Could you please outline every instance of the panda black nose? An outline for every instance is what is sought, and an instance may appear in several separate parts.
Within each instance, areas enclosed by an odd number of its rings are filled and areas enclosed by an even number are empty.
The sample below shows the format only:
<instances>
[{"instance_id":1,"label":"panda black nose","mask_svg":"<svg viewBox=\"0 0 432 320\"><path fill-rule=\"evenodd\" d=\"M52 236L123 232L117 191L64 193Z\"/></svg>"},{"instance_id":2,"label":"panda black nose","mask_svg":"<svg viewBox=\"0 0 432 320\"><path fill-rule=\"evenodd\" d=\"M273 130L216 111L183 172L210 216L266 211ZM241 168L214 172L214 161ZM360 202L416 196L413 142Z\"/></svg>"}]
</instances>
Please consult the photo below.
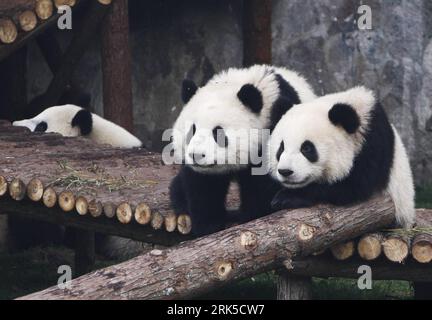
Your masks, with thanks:
<instances>
[{"instance_id":1,"label":"panda black nose","mask_svg":"<svg viewBox=\"0 0 432 320\"><path fill-rule=\"evenodd\" d=\"M293 173L293 171L288 169L278 169L278 173L283 176L286 177L288 177L292 175Z\"/></svg>"},{"instance_id":2,"label":"panda black nose","mask_svg":"<svg viewBox=\"0 0 432 320\"><path fill-rule=\"evenodd\" d=\"M205 153L189 153L190 158L193 159L201 159L205 158Z\"/></svg>"}]
</instances>

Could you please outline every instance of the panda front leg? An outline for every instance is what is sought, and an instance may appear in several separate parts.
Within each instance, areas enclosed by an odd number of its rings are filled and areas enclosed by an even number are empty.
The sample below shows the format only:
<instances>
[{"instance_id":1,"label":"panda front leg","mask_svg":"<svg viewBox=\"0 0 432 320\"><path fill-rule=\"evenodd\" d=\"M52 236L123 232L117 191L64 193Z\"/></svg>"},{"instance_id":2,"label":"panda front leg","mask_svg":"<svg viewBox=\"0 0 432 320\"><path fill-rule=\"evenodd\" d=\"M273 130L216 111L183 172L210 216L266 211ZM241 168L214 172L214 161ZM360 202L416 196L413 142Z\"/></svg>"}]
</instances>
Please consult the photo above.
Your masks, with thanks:
<instances>
[{"instance_id":1,"label":"panda front leg","mask_svg":"<svg viewBox=\"0 0 432 320\"><path fill-rule=\"evenodd\" d=\"M293 209L309 207L318 203L315 198L305 192L303 192L296 190L284 188L277 193L274 197L271 202L272 209L274 210Z\"/></svg>"},{"instance_id":2,"label":"panda front leg","mask_svg":"<svg viewBox=\"0 0 432 320\"><path fill-rule=\"evenodd\" d=\"M192 224L192 233L197 236L201 236L219 231L225 227L226 221L226 215L225 200L231 178L229 175L214 175L198 173L187 167L182 168L182 180L183 188L188 207L187 210L191 218Z\"/></svg>"}]
</instances>

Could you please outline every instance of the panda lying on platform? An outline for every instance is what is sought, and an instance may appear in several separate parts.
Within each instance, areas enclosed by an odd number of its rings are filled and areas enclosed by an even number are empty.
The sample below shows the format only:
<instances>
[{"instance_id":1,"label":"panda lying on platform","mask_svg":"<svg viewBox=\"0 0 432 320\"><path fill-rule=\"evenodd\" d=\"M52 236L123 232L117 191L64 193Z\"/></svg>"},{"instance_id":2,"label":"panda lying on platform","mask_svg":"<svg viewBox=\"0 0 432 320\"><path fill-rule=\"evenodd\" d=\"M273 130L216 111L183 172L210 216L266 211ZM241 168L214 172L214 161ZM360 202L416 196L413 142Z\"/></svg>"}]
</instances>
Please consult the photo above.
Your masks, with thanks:
<instances>
[{"instance_id":1,"label":"panda lying on platform","mask_svg":"<svg viewBox=\"0 0 432 320\"><path fill-rule=\"evenodd\" d=\"M21 126L26 127L35 132L51 132L58 133L64 136L69 137L84 136L97 143L110 145L114 147L125 148L142 147L141 141L123 128L105 119L78 106L68 104L68 105L50 107L42 112L34 118L30 119L12 122L14 126Z\"/></svg>"},{"instance_id":2,"label":"panda lying on platform","mask_svg":"<svg viewBox=\"0 0 432 320\"><path fill-rule=\"evenodd\" d=\"M174 126L173 144L175 155L184 165L177 176L173 179L170 190L171 201L174 211L178 214L188 212L192 221L192 232L196 235L202 235L214 232L224 228L226 221L225 200L230 182L236 179L239 183L241 203L240 209L242 222L271 212L270 202L280 187L267 173L256 175L251 175L251 156L259 154L262 146L258 137L250 134L250 129L272 129L281 117L292 105L313 100L315 96L305 79L296 73L286 69L263 65L258 65L242 69L232 68L215 76L204 86L199 88L190 80L184 80L182 96L185 105ZM224 158L227 154L235 154L234 163L222 163L218 155ZM247 144L238 144L240 133L245 131L249 134Z\"/></svg>"},{"instance_id":3,"label":"panda lying on platform","mask_svg":"<svg viewBox=\"0 0 432 320\"><path fill-rule=\"evenodd\" d=\"M395 203L397 223L407 228L413 225L415 216L413 179L406 151L396 130L389 122L384 110L371 91L363 87L357 87L347 91L325 96L308 103L294 106L282 118L273 131L269 146L270 154L271 174L285 187L275 197L272 202L273 209L308 207L318 203L329 203L337 205L344 205L366 200L377 192L387 190Z\"/></svg>"}]
</instances>

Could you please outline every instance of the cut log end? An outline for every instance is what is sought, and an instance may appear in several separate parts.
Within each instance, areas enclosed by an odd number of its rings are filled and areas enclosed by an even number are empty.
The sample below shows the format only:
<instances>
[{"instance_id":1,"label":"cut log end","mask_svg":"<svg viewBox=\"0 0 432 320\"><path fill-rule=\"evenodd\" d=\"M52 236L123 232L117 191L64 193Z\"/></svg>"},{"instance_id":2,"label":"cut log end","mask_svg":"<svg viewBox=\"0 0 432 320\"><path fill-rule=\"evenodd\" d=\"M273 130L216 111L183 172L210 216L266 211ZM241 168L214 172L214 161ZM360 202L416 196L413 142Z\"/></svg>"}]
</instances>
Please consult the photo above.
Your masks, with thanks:
<instances>
[{"instance_id":1,"label":"cut log end","mask_svg":"<svg viewBox=\"0 0 432 320\"><path fill-rule=\"evenodd\" d=\"M57 195L55 191L52 187L49 187L44 191L43 196L43 202L46 207L51 208L55 206L57 202Z\"/></svg>"},{"instance_id":2,"label":"cut log end","mask_svg":"<svg viewBox=\"0 0 432 320\"><path fill-rule=\"evenodd\" d=\"M4 196L7 192L8 188L8 184L6 178L2 176L0 176L0 196Z\"/></svg>"},{"instance_id":3,"label":"cut log end","mask_svg":"<svg viewBox=\"0 0 432 320\"><path fill-rule=\"evenodd\" d=\"M161 229L164 221L164 217L157 211L154 211L152 215L151 225L154 230L158 230Z\"/></svg>"},{"instance_id":4,"label":"cut log end","mask_svg":"<svg viewBox=\"0 0 432 320\"><path fill-rule=\"evenodd\" d=\"M36 202L41 200L43 196L44 188L43 184L41 180L37 178L34 178L28 183L27 188L27 195L29 199Z\"/></svg>"},{"instance_id":5,"label":"cut log end","mask_svg":"<svg viewBox=\"0 0 432 320\"><path fill-rule=\"evenodd\" d=\"M103 5L110 5L112 1L113 0L98 0L99 3Z\"/></svg>"},{"instance_id":6,"label":"cut log end","mask_svg":"<svg viewBox=\"0 0 432 320\"><path fill-rule=\"evenodd\" d=\"M257 237L255 233L248 231L242 231L240 237L240 245L247 250L252 250L256 248L257 244Z\"/></svg>"},{"instance_id":7,"label":"cut log end","mask_svg":"<svg viewBox=\"0 0 432 320\"><path fill-rule=\"evenodd\" d=\"M346 241L348 242L338 244L330 248L330 250L333 256L338 260L345 260L353 256L355 249L354 242L352 241Z\"/></svg>"},{"instance_id":8,"label":"cut log end","mask_svg":"<svg viewBox=\"0 0 432 320\"><path fill-rule=\"evenodd\" d=\"M13 43L16 39L18 35L18 32L16 27L13 21L9 19L0 19L0 41L6 44L8 44Z\"/></svg>"},{"instance_id":9,"label":"cut log end","mask_svg":"<svg viewBox=\"0 0 432 320\"><path fill-rule=\"evenodd\" d=\"M233 270L233 266L231 262L221 262L217 264L216 270L219 280L225 280L229 278Z\"/></svg>"},{"instance_id":10,"label":"cut log end","mask_svg":"<svg viewBox=\"0 0 432 320\"><path fill-rule=\"evenodd\" d=\"M400 263L404 261L407 257L409 253L409 247L408 243L405 239L398 237L389 237L382 243L384 255L391 261Z\"/></svg>"},{"instance_id":11,"label":"cut log end","mask_svg":"<svg viewBox=\"0 0 432 320\"><path fill-rule=\"evenodd\" d=\"M127 203L122 203L117 207L116 212L117 219L123 224L127 224L131 221L132 217L132 211L131 206Z\"/></svg>"},{"instance_id":12,"label":"cut log end","mask_svg":"<svg viewBox=\"0 0 432 320\"><path fill-rule=\"evenodd\" d=\"M173 212L169 212L164 218L164 220L165 230L168 232L173 232L176 230L177 224L177 217Z\"/></svg>"},{"instance_id":13,"label":"cut log end","mask_svg":"<svg viewBox=\"0 0 432 320\"><path fill-rule=\"evenodd\" d=\"M86 198L82 196L78 196L80 197L77 197L75 205L76 211L77 211L79 215L86 215L88 211L88 202Z\"/></svg>"},{"instance_id":14,"label":"cut log end","mask_svg":"<svg viewBox=\"0 0 432 320\"><path fill-rule=\"evenodd\" d=\"M138 224L145 225L149 223L150 223L152 216L151 210L149 206L148 205L144 203L141 203L136 207L134 215L135 220Z\"/></svg>"},{"instance_id":15,"label":"cut log end","mask_svg":"<svg viewBox=\"0 0 432 320\"><path fill-rule=\"evenodd\" d=\"M370 261L375 259L379 257L381 255L382 249L381 243L382 241L382 237L378 234L369 234L364 236L359 240L358 245L358 247L357 245L359 255L362 259Z\"/></svg>"},{"instance_id":16,"label":"cut log end","mask_svg":"<svg viewBox=\"0 0 432 320\"><path fill-rule=\"evenodd\" d=\"M76 0L54 0L54 5L55 3L56 8L58 8L65 5L72 7L76 4Z\"/></svg>"},{"instance_id":17,"label":"cut log end","mask_svg":"<svg viewBox=\"0 0 432 320\"><path fill-rule=\"evenodd\" d=\"M68 212L72 211L75 207L75 197L73 193L69 191L63 191L59 196L58 202L60 207L63 211Z\"/></svg>"},{"instance_id":18,"label":"cut log end","mask_svg":"<svg viewBox=\"0 0 432 320\"><path fill-rule=\"evenodd\" d=\"M102 203L93 199L89 203L88 209L91 216L96 218L102 215L103 209Z\"/></svg>"},{"instance_id":19,"label":"cut log end","mask_svg":"<svg viewBox=\"0 0 432 320\"><path fill-rule=\"evenodd\" d=\"M177 221L177 228L180 233L186 235L190 233L192 228L192 222L189 215L183 214L182 214L178 216Z\"/></svg>"},{"instance_id":20,"label":"cut log end","mask_svg":"<svg viewBox=\"0 0 432 320\"><path fill-rule=\"evenodd\" d=\"M432 261L432 235L428 234L420 234L414 238L412 246L412 255L415 260L420 263L428 263Z\"/></svg>"},{"instance_id":21,"label":"cut log end","mask_svg":"<svg viewBox=\"0 0 432 320\"><path fill-rule=\"evenodd\" d=\"M54 7L52 0L36 0L35 10L38 17L42 20L46 20L52 16L53 15Z\"/></svg>"},{"instance_id":22,"label":"cut log end","mask_svg":"<svg viewBox=\"0 0 432 320\"><path fill-rule=\"evenodd\" d=\"M36 14L32 11L30 10L26 10L20 14L18 19L19 21L20 27L23 31L28 32L33 30L37 25L37 18Z\"/></svg>"},{"instance_id":23,"label":"cut log end","mask_svg":"<svg viewBox=\"0 0 432 320\"><path fill-rule=\"evenodd\" d=\"M110 202L108 202L103 204L103 210L104 214L106 217L111 219L112 218L116 215L116 208L114 204Z\"/></svg>"},{"instance_id":24,"label":"cut log end","mask_svg":"<svg viewBox=\"0 0 432 320\"><path fill-rule=\"evenodd\" d=\"M9 193L12 199L17 200L15 201L20 201L24 199L26 192L26 187L22 180L18 179L13 179L10 184L9 187Z\"/></svg>"}]
</instances>

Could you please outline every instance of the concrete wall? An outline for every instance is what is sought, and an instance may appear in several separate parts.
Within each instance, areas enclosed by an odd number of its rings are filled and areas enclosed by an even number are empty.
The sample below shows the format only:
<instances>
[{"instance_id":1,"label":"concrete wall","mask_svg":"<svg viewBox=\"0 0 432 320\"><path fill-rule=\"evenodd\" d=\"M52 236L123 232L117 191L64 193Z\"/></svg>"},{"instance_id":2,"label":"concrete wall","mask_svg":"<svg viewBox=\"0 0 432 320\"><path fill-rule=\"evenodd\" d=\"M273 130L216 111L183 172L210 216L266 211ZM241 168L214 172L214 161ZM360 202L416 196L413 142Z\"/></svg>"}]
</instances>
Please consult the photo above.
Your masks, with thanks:
<instances>
[{"instance_id":1,"label":"concrete wall","mask_svg":"<svg viewBox=\"0 0 432 320\"><path fill-rule=\"evenodd\" d=\"M362 84L374 88L383 102L391 120L399 130L409 152L418 183L432 182L432 132L426 130L427 126L432 130L432 2L428 0L398 0L362 1L372 7L372 30L359 30L355 22L357 9L361 1L349 0L273 0L273 59L275 64L288 66L301 72L311 81L317 93L324 94ZM212 74L230 66L240 66L242 58L241 23L241 0L198 0L178 1L170 0L148 1L130 0L131 26L131 42L133 58L133 81L135 132L147 145L155 149L160 148L160 135L163 130L171 126L180 110L180 82L186 75L201 83L205 82ZM92 46L86 53L76 73L77 80L91 92L94 110L102 115L102 101L99 44L96 38ZM33 96L41 92L49 80L50 75L35 45L30 48L29 68L30 74L29 96ZM68 35L63 33L59 35L63 43L67 42Z\"/></svg>"}]
</instances>

